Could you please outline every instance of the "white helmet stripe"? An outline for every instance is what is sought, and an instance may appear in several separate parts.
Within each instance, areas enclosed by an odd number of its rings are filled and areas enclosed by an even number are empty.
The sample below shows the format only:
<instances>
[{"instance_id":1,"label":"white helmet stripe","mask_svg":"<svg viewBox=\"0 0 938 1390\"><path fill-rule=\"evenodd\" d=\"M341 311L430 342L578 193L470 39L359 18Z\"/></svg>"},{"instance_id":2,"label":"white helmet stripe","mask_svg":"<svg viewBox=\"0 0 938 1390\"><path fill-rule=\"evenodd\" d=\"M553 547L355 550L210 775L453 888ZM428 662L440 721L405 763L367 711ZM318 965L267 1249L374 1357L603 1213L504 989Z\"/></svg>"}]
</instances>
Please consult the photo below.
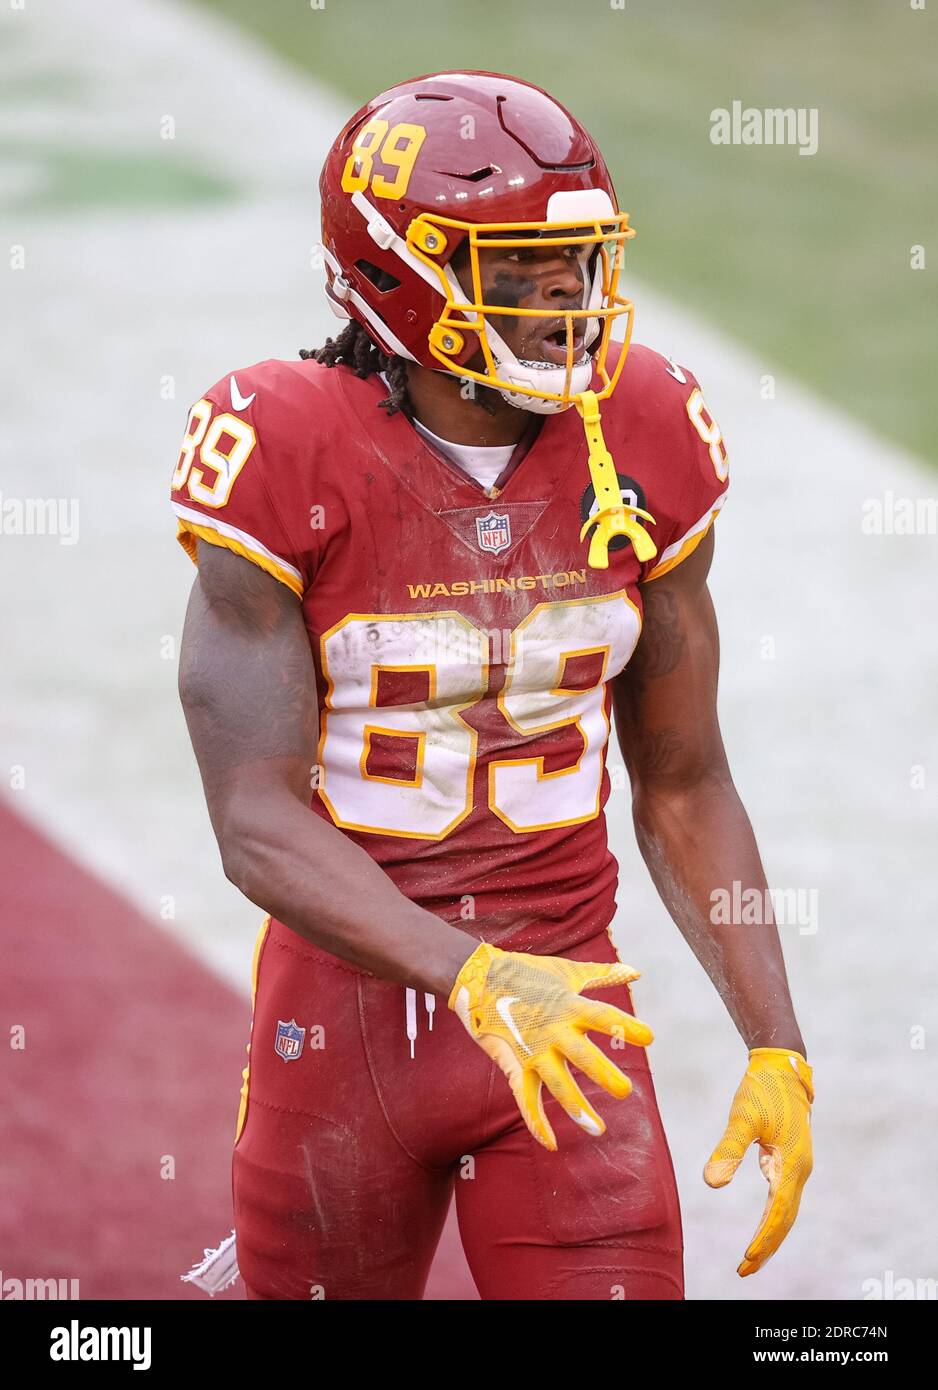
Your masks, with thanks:
<instances>
[{"instance_id":1,"label":"white helmet stripe","mask_svg":"<svg viewBox=\"0 0 938 1390\"><path fill-rule=\"evenodd\" d=\"M411 361L417 360L398 338L379 314L371 308L358 292L349 287L346 294L337 304L340 310L350 302L372 326L393 353ZM326 293L332 307L337 298L329 285L326 285Z\"/></svg>"},{"instance_id":2,"label":"white helmet stripe","mask_svg":"<svg viewBox=\"0 0 938 1390\"><path fill-rule=\"evenodd\" d=\"M438 277L430 268L422 263L410 250L406 243L394 230L382 215L360 191L351 195L351 203L366 221L368 233L381 249L392 250L411 269L435 289L443 298Z\"/></svg>"}]
</instances>

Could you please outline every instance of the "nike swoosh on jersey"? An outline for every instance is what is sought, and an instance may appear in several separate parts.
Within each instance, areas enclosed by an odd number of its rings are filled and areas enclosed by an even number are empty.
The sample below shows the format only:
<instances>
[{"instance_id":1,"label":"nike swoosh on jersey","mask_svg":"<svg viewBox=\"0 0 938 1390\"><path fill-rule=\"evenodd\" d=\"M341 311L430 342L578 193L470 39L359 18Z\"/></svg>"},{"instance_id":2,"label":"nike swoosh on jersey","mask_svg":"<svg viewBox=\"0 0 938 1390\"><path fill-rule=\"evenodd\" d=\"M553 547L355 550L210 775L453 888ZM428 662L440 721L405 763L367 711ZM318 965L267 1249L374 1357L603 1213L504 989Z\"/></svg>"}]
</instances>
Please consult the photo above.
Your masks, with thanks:
<instances>
[{"instance_id":1,"label":"nike swoosh on jersey","mask_svg":"<svg viewBox=\"0 0 938 1390\"><path fill-rule=\"evenodd\" d=\"M678 381L686 384L687 379L685 374L682 370L672 359L668 358L670 365L665 370Z\"/></svg>"},{"instance_id":2,"label":"nike swoosh on jersey","mask_svg":"<svg viewBox=\"0 0 938 1390\"><path fill-rule=\"evenodd\" d=\"M255 399L256 392L252 392L249 397L243 397L240 392L234 375L230 376L230 389L232 408L236 411L241 411L247 409Z\"/></svg>"}]
</instances>

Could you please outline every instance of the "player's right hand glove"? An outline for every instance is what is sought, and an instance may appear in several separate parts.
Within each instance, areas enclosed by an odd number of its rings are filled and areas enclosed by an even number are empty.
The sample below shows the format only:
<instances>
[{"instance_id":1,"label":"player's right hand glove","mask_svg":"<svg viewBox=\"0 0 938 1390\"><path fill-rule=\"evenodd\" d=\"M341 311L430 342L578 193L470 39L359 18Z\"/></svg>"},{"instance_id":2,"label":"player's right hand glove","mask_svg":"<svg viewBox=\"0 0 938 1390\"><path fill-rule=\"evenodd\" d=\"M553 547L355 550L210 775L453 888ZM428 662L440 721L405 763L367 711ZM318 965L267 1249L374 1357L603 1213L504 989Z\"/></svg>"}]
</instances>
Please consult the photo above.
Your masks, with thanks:
<instances>
[{"instance_id":1,"label":"player's right hand glove","mask_svg":"<svg viewBox=\"0 0 938 1390\"><path fill-rule=\"evenodd\" d=\"M571 1062L616 1098L625 1098L632 1090L630 1079L585 1036L588 1030L601 1031L643 1048L653 1040L652 1030L633 1016L613 1006L580 997L580 991L630 983L640 973L624 963L602 964L570 961L562 958L505 952L484 942L470 955L457 976L448 1002L473 1038L504 1071L522 1115L533 1137L550 1151L556 1150L557 1142L544 1110L541 1088L545 1085L572 1120L595 1136L604 1133L606 1127L568 1071Z\"/></svg>"}]
</instances>

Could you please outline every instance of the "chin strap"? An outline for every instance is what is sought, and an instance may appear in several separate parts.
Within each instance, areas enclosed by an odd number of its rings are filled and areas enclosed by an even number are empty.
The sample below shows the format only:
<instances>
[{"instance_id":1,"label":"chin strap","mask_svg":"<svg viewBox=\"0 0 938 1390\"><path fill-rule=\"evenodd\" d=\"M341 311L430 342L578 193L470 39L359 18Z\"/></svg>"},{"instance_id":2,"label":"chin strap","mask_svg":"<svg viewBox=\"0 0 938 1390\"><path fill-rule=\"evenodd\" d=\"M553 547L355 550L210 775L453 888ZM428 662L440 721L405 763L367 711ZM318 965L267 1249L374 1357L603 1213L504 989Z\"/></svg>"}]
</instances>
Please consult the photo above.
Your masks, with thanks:
<instances>
[{"instance_id":1,"label":"chin strap","mask_svg":"<svg viewBox=\"0 0 938 1390\"><path fill-rule=\"evenodd\" d=\"M627 508L623 505L620 487L613 459L606 447L602 434L598 401L594 391L586 391L576 397L575 404L583 422L589 450L588 465L599 510L588 518L581 528L580 539L584 540L588 532L594 527L589 546L588 561L591 568L605 569L609 566L608 551L609 543L617 535L626 535L631 542L637 558L641 563L657 555L657 548L648 533L636 518L640 517L654 525L656 520L646 511L637 507Z\"/></svg>"}]
</instances>

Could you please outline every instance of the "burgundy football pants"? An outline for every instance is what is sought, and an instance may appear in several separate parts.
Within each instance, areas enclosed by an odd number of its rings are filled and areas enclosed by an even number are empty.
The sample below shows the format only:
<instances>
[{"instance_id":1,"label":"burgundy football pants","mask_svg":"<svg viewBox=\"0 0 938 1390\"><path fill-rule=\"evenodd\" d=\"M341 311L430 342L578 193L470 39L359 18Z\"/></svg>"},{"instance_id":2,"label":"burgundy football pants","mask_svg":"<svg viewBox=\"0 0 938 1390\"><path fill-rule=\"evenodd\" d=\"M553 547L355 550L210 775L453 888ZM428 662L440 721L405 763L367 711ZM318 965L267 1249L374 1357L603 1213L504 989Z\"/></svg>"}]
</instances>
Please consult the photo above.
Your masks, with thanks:
<instances>
[{"instance_id":1,"label":"burgundy football pants","mask_svg":"<svg viewBox=\"0 0 938 1390\"><path fill-rule=\"evenodd\" d=\"M402 987L364 975L273 921L258 954L247 1113L232 1163L238 1260L251 1299L420 1300L454 1188L462 1242L480 1296L488 1300L682 1299L682 1233L675 1180L645 1052L595 1033L589 1036L632 1078L633 1094L617 1101L577 1071L576 1079L606 1122L606 1134L596 1139L574 1125L545 1091L546 1109L560 1146L551 1154L530 1138L504 1077L439 999L430 1032L423 993L416 995L419 1032L411 1060ZM572 959L612 962L617 956L606 932L564 953ZM618 987L595 995L633 1013L628 988Z\"/></svg>"}]
</instances>

